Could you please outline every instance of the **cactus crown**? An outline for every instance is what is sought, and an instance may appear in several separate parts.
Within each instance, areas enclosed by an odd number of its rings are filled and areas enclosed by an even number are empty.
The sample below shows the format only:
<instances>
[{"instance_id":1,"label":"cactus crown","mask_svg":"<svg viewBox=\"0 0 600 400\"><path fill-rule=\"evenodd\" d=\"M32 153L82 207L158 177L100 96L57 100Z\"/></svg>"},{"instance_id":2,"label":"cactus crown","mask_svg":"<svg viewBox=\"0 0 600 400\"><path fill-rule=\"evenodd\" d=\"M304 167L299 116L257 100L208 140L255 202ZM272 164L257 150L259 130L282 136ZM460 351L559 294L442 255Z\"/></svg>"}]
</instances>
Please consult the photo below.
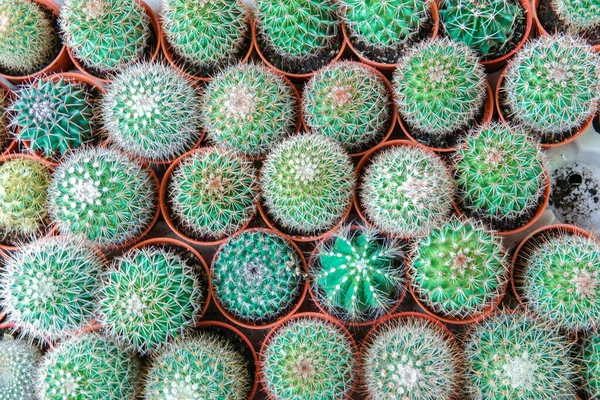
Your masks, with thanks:
<instances>
[{"instance_id":1,"label":"cactus crown","mask_svg":"<svg viewBox=\"0 0 600 400\"><path fill-rule=\"evenodd\" d=\"M337 140L351 153L358 152L372 146L383 138L390 125L392 116L392 100L384 82L376 73L363 65L351 62L339 62L318 70L304 88L303 99L303 110L309 130L321 133Z\"/></svg>"},{"instance_id":2,"label":"cactus crown","mask_svg":"<svg viewBox=\"0 0 600 400\"><path fill-rule=\"evenodd\" d=\"M318 248L311 270L313 289L320 304L329 312L347 321L358 322L372 320L388 312L397 302L404 289L404 269L401 260L403 253L398 242L384 238L374 229L359 227L354 229L350 226L343 226L340 230L324 241Z\"/></svg>"},{"instance_id":3,"label":"cactus crown","mask_svg":"<svg viewBox=\"0 0 600 400\"><path fill-rule=\"evenodd\" d=\"M582 345L581 370L581 374L583 378L583 385L585 390L590 398L597 398L600 394L600 336L590 332L584 339Z\"/></svg>"},{"instance_id":4,"label":"cactus crown","mask_svg":"<svg viewBox=\"0 0 600 400\"><path fill-rule=\"evenodd\" d=\"M297 118L297 101L292 88L283 78L260 64L248 63L230 67L219 73L207 86L202 107L202 118L209 139L221 147L238 150L250 157L264 157L273 145L294 132Z\"/></svg>"},{"instance_id":5,"label":"cactus crown","mask_svg":"<svg viewBox=\"0 0 600 400\"><path fill-rule=\"evenodd\" d=\"M24 340L17 340L8 335L4 335L4 338L0 340L0 391L3 400L33 400L35 391L35 374L38 361L41 355L39 350L36 346L29 342Z\"/></svg>"},{"instance_id":6,"label":"cactus crown","mask_svg":"<svg viewBox=\"0 0 600 400\"><path fill-rule=\"evenodd\" d=\"M567 25L571 31L578 33L583 32L591 28L596 28L600 26L600 3L594 0L551 0L550 4L553 10L557 15L561 21Z\"/></svg>"},{"instance_id":7,"label":"cactus crown","mask_svg":"<svg viewBox=\"0 0 600 400\"><path fill-rule=\"evenodd\" d=\"M56 169L49 191L49 204L51 219L56 223L63 234L82 234L89 240L101 246L118 246L136 238L148 227L156 210L156 188L150 173L142 166L115 150L104 148L85 149L71 154Z\"/></svg>"},{"instance_id":8,"label":"cactus crown","mask_svg":"<svg viewBox=\"0 0 600 400\"><path fill-rule=\"evenodd\" d=\"M300 134L287 139L275 146L264 162L261 178L262 193L269 212L279 224L288 229L305 234L317 233L331 228L342 219L351 202L355 181L351 160L339 143L321 134Z\"/></svg>"}]
</instances>

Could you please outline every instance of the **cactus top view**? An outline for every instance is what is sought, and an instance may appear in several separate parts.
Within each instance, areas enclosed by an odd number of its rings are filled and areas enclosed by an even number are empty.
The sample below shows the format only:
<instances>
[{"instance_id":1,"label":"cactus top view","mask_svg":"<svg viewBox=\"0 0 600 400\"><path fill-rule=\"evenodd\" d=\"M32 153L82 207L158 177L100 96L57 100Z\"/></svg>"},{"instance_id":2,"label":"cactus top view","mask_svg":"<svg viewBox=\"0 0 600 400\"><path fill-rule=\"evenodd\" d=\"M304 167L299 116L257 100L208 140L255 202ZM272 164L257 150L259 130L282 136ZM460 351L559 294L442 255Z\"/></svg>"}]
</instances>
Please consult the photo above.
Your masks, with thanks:
<instances>
[{"instance_id":1,"label":"cactus top view","mask_svg":"<svg viewBox=\"0 0 600 400\"><path fill-rule=\"evenodd\" d=\"M15 339L8 335L4 335L0 340L0 398L4 400L34 400L36 368L41 354L36 345L25 340L21 340Z\"/></svg>"},{"instance_id":2,"label":"cactus top view","mask_svg":"<svg viewBox=\"0 0 600 400\"><path fill-rule=\"evenodd\" d=\"M551 7L561 21L565 23L570 31L576 33L584 32L590 29L595 29L600 28L600 4L595 0L550 0Z\"/></svg>"}]
</instances>

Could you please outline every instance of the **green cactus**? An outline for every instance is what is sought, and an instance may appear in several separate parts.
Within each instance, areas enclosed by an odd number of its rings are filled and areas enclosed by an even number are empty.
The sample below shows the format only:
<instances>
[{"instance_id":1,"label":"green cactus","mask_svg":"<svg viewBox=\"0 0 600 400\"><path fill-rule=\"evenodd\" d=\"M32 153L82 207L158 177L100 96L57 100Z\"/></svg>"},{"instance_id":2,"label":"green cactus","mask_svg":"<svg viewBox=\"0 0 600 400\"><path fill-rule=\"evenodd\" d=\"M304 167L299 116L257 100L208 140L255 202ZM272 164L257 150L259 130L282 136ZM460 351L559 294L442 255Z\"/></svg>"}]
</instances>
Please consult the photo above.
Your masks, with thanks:
<instances>
[{"instance_id":1,"label":"green cactus","mask_svg":"<svg viewBox=\"0 0 600 400\"><path fill-rule=\"evenodd\" d=\"M230 67L216 75L206 88L202 110L202 119L207 132L207 137L218 146L239 151L250 157L264 157L271 148L282 139L295 132L297 117L297 100L292 87L281 77L263 65L250 63Z\"/></svg>"},{"instance_id":2,"label":"green cactus","mask_svg":"<svg viewBox=\"0 0 600 400\"><path fill-rule=\"evenodd\" d=\"M234 233L244 226L254 216L259 190L257 173L251 162L242 156L231 151L215 148L204 148L186 157L176 166L170 179L168 188L171 210L174 218L186 233L200 240L207 239L218 240Z\"/></svg>"},{"instance_id":3,"label":"green cactus","mask_svg":"<svg viewBox=\"0 0 600 400\"><path fill-rule=\"evenodd\" d=\"M143 167L115 150L103 148L81 150L70 154L56 169L48 193L51 220L56 223L62 234L81 234L94 243L103 246L119 246L134 239L142 233L151 223L157 207L156 188L150 173Z\"/></svg>"},{"instance_id":4,"label":"green cactus","mask_svg":"<svg viewBox=\"0 0 600 400\"><path fill-rule=\"evenodd\" d=\"M192 148L199 138L201 129L200 116L200 99L194 85L172 67L153 62L141 62L127 67L115 76L102 99L101 106L104 127L109 140L117 147L135 157L155 162L165 162L181 155Z\"/></svg>"},{"instance_id":5,"label":"green cactus","mask_svg":"<svg viewBox=\"0 0 600 400\"><path fill-rule=\"evenodd\" d=\"M152 245L132 250L115 260L107 274L100 291L99 320L108 331L120 341L142 353L152 353L160 346L181 334L182 330L193 324L206 300L206 288L197 272L202 269L199 260L187 259L174 249Z\"/></svg>"},{"instance_id":6,"label":"green cactus","mask_svg":"<svg viewBox=\"0 0 600 400\"><path fill-rule=\"evenodd\" d=\"M136 0L66 0L62 7L59 22L62 31L65 44L70 48L73 55L86 67L91 69L94 73L102 75L116 72L126 66L141 60L149 46L149 42L152 33L150 19L140 2Z\"/></svg>"},{"instance_id":7,"label":"green cactus","mask_svg":"<svg viewBox=\"0 0 600 400\"><path fill-rule=\"evenodd\" d=\"M424 41L413 47L402 59L394 74L394 90L398 112L408 125L414 138L420 142L435 147L454 147L458 138L457 133L471 126L482 111L486 97L487 82L484 70L476 53L464 44L446 38Z\"/></svg>"},{"instance_id":8,"label":"green cactus","mask_svg":"<svg viewBox=\"0 0 600 400\"><path fill-rule=\"evenodd\" d=\"M350 157L335 140L319 134L300 134L287 139L280 143L270 152L265 161L261 173L261 182L262 194L269 213L274 217L275 221L285 228L304 234L313 234L330 229L342 219L351 202L355 183L355 179Z\"/></svg>"},{"instance_id":9,"label":"green cactus","mask_svg":"<svg viewBox=\"0 0 600 400\"><path fill-rule=\"evenodd\" d=\"M561 142L574 134L576 130L595 114L600 102L600 56L582 40L569 35L541 36L524 45L509 64L505 72L500 101L507 109L503 114L530 131L536 137L541 137L542 143L547 144Z\"/></svg>"},{"instance_id":10,"label":"green cactus","mask_svg":"<svg viewBox=\"0 0 600 400\"><path fill-rule=\"evenodd\" d=\"M39 4L31 0L0 0L0 72L14 76L32 74L45 68L58 54L60 50L60 42L55 28L56 20L49 10L45 9Z\"/></svg>"},{"instance_id":11,"label":"green cactus","mask_svg":"<svg viewBox=\"0 0 600 400\"><path fill-rule=\"evenodd\" d=\"M188 71L203 77L211 75L217 70L240 60L248 50L251 38L251 32L248 12L240 1L234 0L163 0L162 22L167 41L175 56L181 60Z\"/></svg>"},{"instance_id":12,"label":"green cactus","mask_svg":"<svg viewBox=\"0 0 600 400\"><path fill-rule=\"evenodd\" d=\"M47 400L64 400L68 399L89 400L101 400L112 399L131 400L135 399L139 383L140 371L140 363L134 354L113 340L96 333L78 335L60 343L49 351L44 357L39 368L36 387L41 397Z\"/></svg>"},{"instance_id":13,"label":"green cactus","mask_svg":"<svg viewBox=\"0 0 600 400\"><path fill-rule=\"evenodd\" d=\"M8 110L14 116L11 121L12 128L21 127L17 136L20 141L28 141L31 149L40 153L45 156L58 159L67 151L81 147L92 140L94 111L93 101L91 93L85 85L60 78L56 80L43 78L22 87L17 93L17 98L11 105Z\"/></svg>"},{"instance_id":14,"label":"green cactus","mask_svg":"<svg viewBox=\"0 0 600 400\"><path fill-rule=\"evenodd\" d=\"M212 280L215 299L230 313L242 322L252 324L269 323L284 315L295 306L302 292L305 279L302 261L294 248L283 238L267 231L245 231L233 237L217 251L212 268Z\"/></svg>"},{"instance_id":15,"label":"green cactus","mask_svg":"<svg viewBox=\"0 0 600 400\"><path fill-rule=\"evenodd\" d=\"M507 230L514 229L530 221L541 205L547 183L547 176L545 166L545 158L541 150L541 146L531 138L525 130L517 126L510 126L493 122L474 129L462 142L458 147L455 159L455 175L457 182L458 204L471 215L488 223L496 229Z\"/></svg>"},{"instance_id":16,"label":"green cactus","mask_svg":"<svg viewBox=\"0 0 600 400\"><path fill-rule=\"evenodd\" d=\"M464 352L466 360L466 391L472 399L518 400L541 399L576 399L572 381L574 376L575 367L571 352L570 338L556 328L521 312L504 312L493 316L479 324L474 326L467 338Z\"/></svg>"},{"instance_id":17,"label":"green cactus","mask_svg":"<svg viewBox=\"0 0 600 400\"><path fill-rule=\"evenodd\" d=\"M0 395L2 400L35 400L35 376L37 364L41 356L39 349L33 344L24 340L17 340L8 335L4 335L4 338L0 342Z\"/></svg>"},{"instance_id":18,"label":"green cactus","mask_svg":"<svg viewBox=\"0 0 600 400\"><path fill-rule=\"evenodd\" d=\"M600 25L600 4L595 0L551 0L550 4L553 10L561 21L565 23L571 32L578 33L583 33L591 29L597 29Z\"/></svg>"},{"instance_id":19,"label":"green cactus","mask_svg":"<svg viewBox=\"0 0 600 400\"><path fill-rule=\"evenodd\" d=\"M451 214L454 191L454 181L447 167L439 157L432 153L419 147L408 145L402 145L383 149L376 153L362 173L360 191L360 203L367 219L376 227L393 236L408 238L422 235L431 229L442 225Z\"/></svg>"},{"instance_id":20,"label":"green cactus","mask_svg":"<svg viewBox=\"0 0 600 400\"><path fill-rule=\"evenodd\" d=\"M379 75L364 65L352 62L338 62L316 72L306 85L304 89L302 102L305 119L309 129L314 132L318 132L337 140L351 153L356 153L367 149L382 140L393 121L393 111L391 95L382 79Z\"/></svg>"},{"instance_id":21,"label":"green cactus","mask_svg":"<svg viewBox=\"0 0 600 400\"><path fill-rule=\"evenodd\" d=\"M589 333L583 340L582 346L581 369L581 373L583 380L583 386L589 397L589 398L594 399L600 397L600 337L594 333Z\"/></svg>"},{"instance_id":22,"label":"green cactus","mask_svg":"<svg viewBox=\"0 0 600 400\"><path fill-rule=\"evenodd\" d=\"M249 374L254 367L240 350L238 345L223 335L216 333L203 331L196 336L167 345L154 359L145 381L145 399L150 400L177 399L199 399L204 398L238 400L248 400L254 377Z\"/></svg>"},{"instance_id":23,"label":"green cactus","mask_svg":"<svg viewBox=\"0 0 600 400\"><path fill-rule=\"evenodd\" d=\"M385 314L396 304L404 290L404 270L402 261L403 253L398 242L384 238L374 229L358 227L354 229L350 226L344 226L329 239L326 239L317 249L316 258L311 267L313 290L320 304L330 313L346 321L357 322L369 321Z\"/></svg>"},{"instance_id":24,"label":"green cactus","mask_svg":"<svg viewBox=\"0 0 600 400\"><path fill-rule=\"evenodd\" d=\"M354 354L354 347L346 333L333 324L325 320L299 314L299 315L278 329L266 343L260 362L263 376L263 383L267 391L274 400L330 400L346 398L352 389L353 382L356 377L356 362Z\"/></svg>"}]
</instances>

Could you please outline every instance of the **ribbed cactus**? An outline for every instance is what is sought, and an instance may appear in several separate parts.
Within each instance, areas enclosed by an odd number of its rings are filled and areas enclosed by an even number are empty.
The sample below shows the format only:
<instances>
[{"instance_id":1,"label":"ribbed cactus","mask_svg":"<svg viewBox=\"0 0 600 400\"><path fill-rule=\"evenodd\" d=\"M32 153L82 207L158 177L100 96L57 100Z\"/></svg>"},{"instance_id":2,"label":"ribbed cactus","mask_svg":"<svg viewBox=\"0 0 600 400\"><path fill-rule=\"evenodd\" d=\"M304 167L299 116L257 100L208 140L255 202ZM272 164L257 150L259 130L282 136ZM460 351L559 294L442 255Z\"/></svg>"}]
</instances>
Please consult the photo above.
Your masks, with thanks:
<instances>
[{"instance_id":1,"label":"ribbed cactus","mask_svg":"<svg viewBox=\"0 0 600 400\"><path fill-rule=\"evenodd\" d=\"M302 134L291 137L276 145L265 160L261 174L261 183L262 193L269 212L277 223L287 229L304 234L315 234L332 228L342 219L350 204L354 190L355 178L350 158L335 140L319 134Z\"/></svg>"},{"instance_id":2,"label":"ribbed cactus","mask_svg":"<svg viewBox=\"0 0 600 400\"><path fill-rule=\"evenodd\" d=\"M149 172L143 167L115 150L103 148L81 150L71 154L56 168L49 190L49 203L51 219L56 223L63 234L82 234L89 240L101 246L118 246L134 239L142 233L151 222L157 206L156 191L155 184Z\"/></svg>"},{"instance_id":3,"label":"ribbed cactus","mask_svg":"<svg viewBox=\"0 0 600 400\"><path fill-rule=\"evenodd\" d=\"M22 141L28 141L31 149L40 153L45 156L59 159L65 153L72 149L78 148L92 140L94 111L93 100L90 90L83 84L59 78L55 80L51 78L47 79L43 78L22 87L17 93L17 98L11 105L8 110L13 116L11 123L15 130L19 127L18 139Z\"/></svg>"},{"instance_id":4,"label":"ribbed cactus","mask_svg":"<svg viewBox=\"0 0 600 400\"><path fill-rule=\"evenodd\" d=\"M230 67L216 75L206 88L202 110L202 120L207 132L207 138L221 147L237 150L250 157L263 157L275 144L295 131L297 117L297 101L292 88L282 77L260 64L249 63Z\"/></svg>"},{"instance_id":5,"label":"ribbed cactus","mask_svg":"<svg viewBox=\"0 0 600 400\"><path fill-rule=\"evenodd\" d=\"M517 228L530 220L539 208L547 185L547 176L545 170L545 159L539 144L530 137L523 128L493 122L476 128L466 137L458 147L455 159L455 176L457 181L458 203L468 214L484 221L497 229L508 230Z\"/></svg>"},{"instance_id":6,"label":"ribbed cactus","mask_svg":"<svg viewBox=\"0 0 600 400\"><path fill-rule=\"evenodd\" d=\"M50 11L45 9L39 4L30 0L0 0L0 72L14 76L31 74L43 69L57 56L60 50L60 42L54 26L55 18Z\"/></svg>"},{"instance_id":7,"label":"ribbed cactus","mask_svg":"<svg viewBox=\"0 0 600 400\"><path fill-rule=\"evenodd\" d=\"M491 317L473 328L467 338L464 352L466 360L466 391L472 399L521 400L536 399L575 399L575 392L572 381L574 375L575 367L572 356L570 338L554 327L521 312L504 312Z\"/></svg>"},{"instance_id":8,"label":"ribbed cactus","mask_svg":"<svg viewBox=\"0 0 600 400\"><path fill-rule=\"evenodd\" d=\"M261 359L261 369L263 376L263 383L267 391L274 400L333 400L347 397L352 388L356 373L355 369L356 363L353 346L346 333L331 323L324 320L305 316L301 316L288 322L277 330L266 344Z\"/></svg>"},{"instance_id":9,"label":"ribbed cactus","mask_svg":"<svg viewBox=\"0 0 600 400\"><path fill-rule=\"evenodd\" d=\"M30 244L11 256L5 264L4 269L0 275L0 305L8 314L8 320L15 323L25 334L40 339L56 340L72 334L94 320L96 296L100 286L100 278L104 268L104 262L100 255L80 238L58 236L38 240Z\"/></svg>"},{"instance_id":10,"label":"ribbed cactus","mask_svg":"<svg viewBox=\"0 0 600 400\"><path fill-rule=\"evenodd\" d=\"M212 268L213 287L215 298L225 310L243 322L251 324L269 323L282 316L295 306L302 291L305 279L302 261L294 248L284 239L271 232L260 231L245 231L233 237L217 251Z\"/></svg>"},{"instance_id":11,"label":"ribbed cactus","mask_svg":"<svg viewBox=\"0 0 600 400\"><path fill-rule=\"evenodd\" d=\"M457 133L472 125L483 109L486 96L487 83L484 70L475 52L462 43L444 38L425 41L415 46L400 60L400 64L394 74L394 91L399 114L408 124L412 134L419 142L436 147L451 147L456 143Z\"/></svg>"},{"instance_id":12,"label":"ribbed cactus","mask_svg":"<svg viewBox=\"0 0 600 400\"><path fill-rule=\"evenodd\" d=\"M454 181L447 167L439 157L419 147L407 145L403 145L384 149L374 154L370 164L363 170L360 185L360 203L366 217L374 226L391 235L401 237L415 237L423 234L433 228L441 226L451 214L454 191Z\"/></svg>"},{"instance_id":13,"label":"ribbed cactus","mask_svg":"<svg viewBox=\"0 0 600 400\"><path fill-rule=\"evenodd\" d=\"M581 33L591 29L597 29L600 25L600 3L594 0L551 0L550 5L560 20L566 24L570 31L577 33Z\"/></svg>"},{"instance_id":14,"label":"ribbed cactus","mask_svg":"<svg viewBox=\"0 0 600 400\"><path fill-rule=\"evenodd\" d=\"M150 19L139 1L135 0L66 0L62 7L59 22L62 30L65 43L71 50L74 56L86 67L98 74L113 73L128 65L140 60L149 46L149 41L152 33Z\"/></svg>"},{"instance_id":15,"label":"ribbed cactus","mask_svg":"<svg viewBox=\"0 0 600 400\"><path fill-rule=\"evenodd\" d=\"M249 395L254 377L250 375L253 367L234 341L220 334L207 331L202 331L196 336L179 340L164 347L152 362L151 367L145 380L145 399L150 400L179 399L197 399L206 398L236 400L247 400Z\"/></svg>"},{"instance_id":16,"label":"ribbed cactus","mask_svg":"<svg viewBox=\"0 0 600 400\"><path fill-rule=\"evenodd\" d=\"M115 260L107 273L100 292L99 319L106 329L120 341L142 353L154 352L158 347L179 336L183 329L193 324L206 300L205 288L198 273L202 268L199 261L186 258L175 249L152 245L132 250Z\"/></svg>"},{"instance_id":17,"label":"ribbed cactus","mask_svg":"<svg viewBox=\"0 0 600 400\"><path fill-rule=\"evenodd\" d=\"M81 399L92 400L101 400L112 399L131 400L135 399L139 383L140 369L140 363L134 354L113 340L96 333L76 336L60 343L46 354L42 360L37 376L36 388L41 398L49 400Z\"/></svg>"},{"instance_id":18,"label":"ribbed cactus","mask_svg":"<svg viewBox=\"0 0 600 400\"><path fill-rule=\"evenodd\" d=\"M0 398L4 400L35 400L35 376L37 364L41 355L39 349L33 344L24 340L16 340L6 334L0 341Z\"/></svg>"},{"instance_id":19,"label":"ribbed cactus","mask_svg":"<svg viewBox=\"0 0 600 400\"><path fill-rule=\"evenodd\" d=\"M404 290L404 278L403 253L398 242L383 237L375 229L358 227L344 226L318 247L311 270L313 290L320 304L330 313L346 321L357 322L372 320L386 313L396 304Z\"/></svg>"},{"instance_id":20,"label":"ribbed cactus","mask_svg":"<svg viewBox=\"0 0 600 400\"><path fill-rule=\"evenodd\" d=\"M569 35L541 36L523 46L506 69L500 101L508 108L504 113L537 137L541 137L542 143L555 143L567 139L587 120L595 114L600 102L600 56L582 40Z\"/></svg>"},{"instance_id":21,"label":"ribbed cactus","mask_svg":"<svg viewBox=\"0 0 600 400\"><path fill-rule=\"evenodd\" d=\"M360 64L349 62L339 62L317 71L305 86L302 101L304 114L308 127L311 131L320 133L338 140L350 153L356 153L367 149L382 140L392 123L392 99L383 80L373 71Z\"/></svg>"},{"instance_id":22,"label":"ribbed cactus","mask_svg":"<svg viewBox=\"0 0 600 400\"><path fill-rule=\"evenodd\" d=\"M591 332L583 339L582 348L583 349L581 359L581 373L583 380L583 386L589 398L597 398L600 394L600 336Z\"/></svg>"}]
</instances>

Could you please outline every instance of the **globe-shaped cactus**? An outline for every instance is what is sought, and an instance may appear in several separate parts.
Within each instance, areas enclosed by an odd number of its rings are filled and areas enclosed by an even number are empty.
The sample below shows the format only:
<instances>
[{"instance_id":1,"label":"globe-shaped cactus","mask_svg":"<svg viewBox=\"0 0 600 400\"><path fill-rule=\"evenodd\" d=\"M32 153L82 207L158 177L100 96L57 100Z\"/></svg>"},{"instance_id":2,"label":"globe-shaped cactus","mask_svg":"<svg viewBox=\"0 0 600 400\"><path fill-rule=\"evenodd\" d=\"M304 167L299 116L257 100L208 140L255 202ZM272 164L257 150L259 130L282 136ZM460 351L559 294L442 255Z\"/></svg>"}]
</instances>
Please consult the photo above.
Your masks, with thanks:
<instances>
[{"instance_id":1,"label":"globe-shaped cactus","mask_svg":"<svg viewBox=\"0 0 600 400\"><path fill-rule=\"evenodd\" d=\"M35 379L37 364L41 356L40 352L36 345L25 340L18 340L6 335L0 342L0 393L2 400L35 400Z\"/></svg>"},{"instance_id":2,"label":"globe-shaped cactus","mask_svg":"<svg viewBox=\"0 0 600 400\"><path fill-rule=\"evenodd\" d=\"M576 33L585 33L591 30L600 27L600 5L597 1L591 0L551 0L550 3L552 9L558 17L567 27L569 31Z\"/></svg>"}]
</instances>

